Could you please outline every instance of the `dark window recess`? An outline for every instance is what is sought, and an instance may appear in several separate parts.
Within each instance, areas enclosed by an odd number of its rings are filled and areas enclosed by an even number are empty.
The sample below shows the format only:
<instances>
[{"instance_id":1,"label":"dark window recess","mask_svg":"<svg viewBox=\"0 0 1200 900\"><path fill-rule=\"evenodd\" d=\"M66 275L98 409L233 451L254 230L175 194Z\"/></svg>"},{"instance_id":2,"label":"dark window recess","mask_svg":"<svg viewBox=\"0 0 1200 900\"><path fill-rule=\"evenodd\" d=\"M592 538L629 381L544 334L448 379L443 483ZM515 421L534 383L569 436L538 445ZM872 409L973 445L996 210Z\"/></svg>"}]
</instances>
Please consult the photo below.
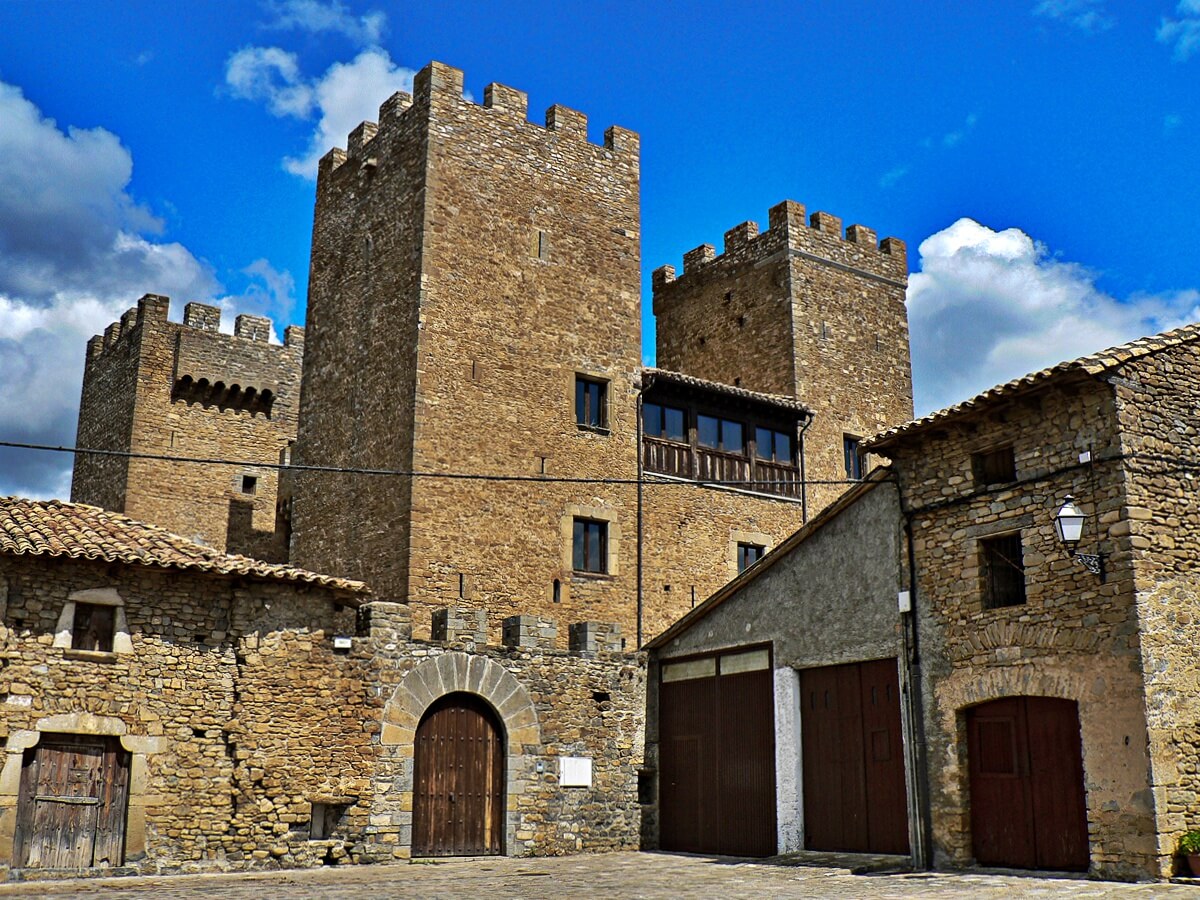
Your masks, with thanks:
<instances>
[{"instance_id":1,"label":"dark window recess","mask_svg":"<svg viewBox=\"0 0 1200 900\"><path fill-rule=\"evenodd\" d=\"M1015 460L1013 447L1009 445L990 450L972 454L971 460L974 479L977 486L1009 483L1016 480Z\"/></svg>"},{"instance_id":2,"label":"dark window recess","mask_svg":"<svg viewBox=\"0 0 1200 900\"><path fill-rule=\"evenodd\" d=\"M73 624L71 648L75 650L106 652L113 652L114 617L114 606L83 603L76 603Z\"/></svg>"},{"instance_id":3,"label":"dark window recess","mask_svg":"<svg viewBox=\"0 0 1200 900\"><path fill-rule=\"evenodd\" d=\"M554 579L552 588L553 596L553 603L561 603L561 581L558 579Z\"/></svg>"},{"instance_id":4,"label":"dark window recess","mask_svg":"<svg viewBox=\"0 0 1200 900\"><path fill-rule=\"evenodd\" d=\"M713 449L718 449L725 452L743 454L745 449L742 423L701 414L697 418L697 439L700 446Z\"/></svg>"},{"instance_id":5,"label":"dark window recess","mask_svg":"<svg viewBox=\"0 0 1200 900\"><path fill-rule=\"evenodd\" d=\"M611 702L611 696L610 692L597 691L592 694L594 702L598 703Z\"/></svg>"},{"instance_id":6,"label":"dark window recess","mask_svg":"<svg viewBox=\"0 0 1200 900\"><path fill-rule=\"evenodd\" d=\"M683 443L687 443L686 415L684 410L654 403L643 403L643 431L644 435Z\"/></svg>"},{"instance_id":7,"label":"dark window recess","mask_svg":"<svg viewBox=\"0 0 1200 900\"><path fill-rule=\"evenodd\" d=\"M310 824L310 840L322 840L334 837L338 830L348 806L347 804L312 803L312 810Z\"/></svg>"},{"instance_id":8,"label":"dark window recess","mask_svg":"<svg viewBox=\"0 0 1200 900\"><path fill-rule=\"evenodd\" d=\"M756 430L756 455L758 459L786 464L794 464L793 449L793 439L789 434L758 426Z\"/></svg>"},{"instance_id":9,"label":"dark window recess","mask_svg":"<svg viewBox=\"0 0 1200 900\"><path fill-rule=\"evenodd\" d=\"M756 544L739 542L737 546L737 567L739 574L761 559L765 552L765 546Z\"/></svg>"},{"instance_id":10,"label":"dark window recess","mask_svg":"<svg viewBox=\"0 0 1200 900\"><path fill-rule=\"evenodd\" d=\"M637 779L638 803L642 805L650 805L655 803L655 773L648 771L639 771Z\"/></svg>"},{"instance_id":11,"label":"dark window recess","mask_svg":"<svg viewBox=\"0 0 1200 900\"><path fill-rule=\"evenodd\" d=\"M846 478L854 480L859 480L863 478L865 470L866 454L861 448L861 439L850 435L844 435L843 445L844 449L844 459Z\"/></svg>"},{"instance_id":12,"label":"dark window recess","mask_svg":"<svg viewBox=\"0 0 1200 900\"><path fill-rule=\"evenodd\" d=\"M241 482L241 493L249 495L254 495L256 492L258 480L256 476L248 475L243 475Z\"/></svg>"},{"instance_id":13,"label":"dark window recess","mask_svg":"<svg viewBox=\"0 0 1200 900\"><path fill-rule=\"evenodd\" d=\"M275 395L269 390L260 391L253 387L243 387L237 384L228 385L220 381L213 383L203 377L196 381L188 374L174 382L171 397L172 401L180 401L189 405L198 404L206 408L215 407L220 410L231 410L244 411L254 415L260 413L270 418Z\"/></svg>"},{"instance_id":14,"label":"dark window recess","mask_svg":"<svg viewBox=\"0 0 1200 900\"><path fill-rule=\"evenodd\" d=\"M980 561L983 583L983 608L990 609L1020 605L1026 603L1023 557L1020 532L980 540Z\"/></svg>"},{"instance_id":15,"label":"dark window recess","mask_svg":"<svg viewBox=\"0 0 1200 900\"><path fill-rule=\"evenodd\" d=\"M607 382L576 375L576 390L575 399L577 424L584 427L603 429L608 427L606 406Z\"/></svg>"},{"instance_id":16,"label":"dark window recess","mask_svg":"<svg viewBox=\"0 0 1200 900\"><path fill-rule=\"evenodd\" d=\"M577 518L574 521L573 540L573 569L578 572L597 574L607 574L607 521Z\"/></svg>"}]
</instances>

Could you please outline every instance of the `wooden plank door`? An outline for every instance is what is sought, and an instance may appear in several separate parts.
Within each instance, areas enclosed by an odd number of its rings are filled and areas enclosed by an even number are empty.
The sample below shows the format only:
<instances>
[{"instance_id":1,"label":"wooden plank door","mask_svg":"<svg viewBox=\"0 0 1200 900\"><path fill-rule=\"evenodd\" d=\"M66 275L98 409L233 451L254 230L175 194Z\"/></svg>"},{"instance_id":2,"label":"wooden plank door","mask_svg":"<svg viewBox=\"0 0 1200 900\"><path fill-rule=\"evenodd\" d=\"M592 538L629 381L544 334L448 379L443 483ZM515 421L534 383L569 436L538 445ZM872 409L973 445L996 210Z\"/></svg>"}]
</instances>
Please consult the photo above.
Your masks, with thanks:
<instances>
[{"instance_id":1,"label":"wooden plank door","mask_svg":"<svg viewBox=\"0 0 1200 900\"><path fill-rule=\"evenodd\" d=\"M971 821L973 850L978 864L1032 869L1087 870L1089 855L1080 735L1077 705L1073 701L1040 697L1011 697L985 703L967 710Z\"/></svg>"},{"instance_id":2,"label":"wooden plank door","mask_svg":"<svg viewBox=\"0 0 1200 900\"><path fill-rule=\"evenodd\" d=\"M504 750L500 727L494 713L480 697L456 692L438 700L426 713L417 730L414 766L414 814L412 854L416 856L467 856L503 854L504 829Z\"/></svg>"},{"instance_id":3,"label":"wooden plank door","mask_svg":"<svg viewBox=\"0 0 1200 900\"><path fill-rule=\"evenodd\" d=\"M717 720L719 763L718 783L720 820L721 825L715 851L724 855L762 857L774 855L777 847L777 827L774 752L774 703L772 670L766 669L722 675L717 678L719 713Z\"/></svg>"},{"instance_id":4,"label":"wooden plank door","mask_svg":"<svg viewBox=\"0 0 1200 900\"><path fill-rule=\"evenodd\" d=\"M898 666L895 658L860 663L863 745L867 811L868 846L873 853L908 854L909 846L907 796L901 724Z\"/></svg>"},{"instance_id":5,"label":"wooden plank door","mask_svg":"<svg viewBox=\"0 0 1200 900\"><path fill-rule=\"evenodd\" d=\"M16 828L14 854L18 866L34 868L85 868L100 865L119 865L123 862L129 756L114 739L53 735L45 735L37 747L26 752L23 763Z\"/></svg>"}]
</instances>

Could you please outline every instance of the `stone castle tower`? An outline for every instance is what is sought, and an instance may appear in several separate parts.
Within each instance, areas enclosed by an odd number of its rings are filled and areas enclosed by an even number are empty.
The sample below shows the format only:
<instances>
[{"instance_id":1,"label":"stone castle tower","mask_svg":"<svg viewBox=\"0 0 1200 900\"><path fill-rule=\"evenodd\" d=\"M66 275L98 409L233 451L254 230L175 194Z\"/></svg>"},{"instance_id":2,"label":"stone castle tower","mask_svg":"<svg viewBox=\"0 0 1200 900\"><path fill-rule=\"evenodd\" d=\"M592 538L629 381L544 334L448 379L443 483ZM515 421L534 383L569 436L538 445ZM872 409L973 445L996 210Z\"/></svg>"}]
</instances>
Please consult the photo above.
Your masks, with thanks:
<instances>
[{"instance_id":1,"label":"stone castle tower","mask_svg":"<svg viewBox=\"0 0 1200 900\"><path fill-rule=\"evenodd\" d=\"M219 308L193 302L186 306L183 323L168 322L169 298L147 294L117 322L88 342L77 436L78 447L153 455L238 460L240 465L203 465L144 458L77 454L70 499L120 512L216 547L270 561L286 560L288 535L276 525L277 465L295 436L304 329L287 327L284 346L270 345L271 320L256 316L238 315L232 336L218 332L221 315Z\"/></svg>"}]
</instances>

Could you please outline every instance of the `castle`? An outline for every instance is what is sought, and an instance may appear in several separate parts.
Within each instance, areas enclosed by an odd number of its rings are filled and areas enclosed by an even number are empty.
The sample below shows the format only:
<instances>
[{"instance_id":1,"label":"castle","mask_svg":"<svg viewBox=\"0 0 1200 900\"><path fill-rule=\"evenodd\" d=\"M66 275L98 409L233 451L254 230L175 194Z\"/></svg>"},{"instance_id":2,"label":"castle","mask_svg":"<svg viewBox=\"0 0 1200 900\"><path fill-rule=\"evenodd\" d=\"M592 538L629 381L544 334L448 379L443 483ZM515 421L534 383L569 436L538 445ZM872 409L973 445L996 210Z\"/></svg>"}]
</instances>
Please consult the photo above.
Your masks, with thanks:
<instances>
[{"instance_id":1,"label":"castle","mask_svg":"<svg viewBox=\"0 0 1200 900\"><path fill-rule=\"evenodd\" d=\"M864 471L859 439L912 417L904 243L839 219L786 201L771 209L766 232L749 221L726 232L724 254L705 244L685 254L683 271L661 266L652 276L660 369L640 365L639 136L614 125L599 146L588 141L585 115L556 104L541 126L528 121L526 93L496 83L486 87L482 105L464 99L462 71L434 62L416 75L413 96L398 93L320 162L306 328L288 328L282 348L264 342L270 323L242 315L232 336L217 333L217 309L189 303L182 326L166 320L166 298L149 296L88 346L78 442L81 447L241 462L222 466L79 454L71 498L127 513L223 549L366 581L379 596L411 603L418 634L431 627L432 608L489 609L491 632L517 612L616 622L637 643L660 631L795 529Z\"/></svg>"}]
</instances>

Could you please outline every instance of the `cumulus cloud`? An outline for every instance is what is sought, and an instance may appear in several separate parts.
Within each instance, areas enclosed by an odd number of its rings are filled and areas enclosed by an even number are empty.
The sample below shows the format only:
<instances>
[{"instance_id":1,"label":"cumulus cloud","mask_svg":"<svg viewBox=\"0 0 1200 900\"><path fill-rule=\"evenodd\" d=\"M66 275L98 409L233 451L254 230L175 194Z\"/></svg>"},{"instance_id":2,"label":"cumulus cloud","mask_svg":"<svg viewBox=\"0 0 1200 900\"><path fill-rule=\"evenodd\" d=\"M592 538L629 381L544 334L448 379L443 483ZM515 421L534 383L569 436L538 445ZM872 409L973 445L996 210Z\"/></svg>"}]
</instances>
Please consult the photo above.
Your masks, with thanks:
<instances>
[{"instance_id":1,"label":"cumulus cloud","mask_svg":"<svg viewBox=\"0 0 1200 900\"><path fill-rule=\"evenodd\" d=\"M1200 49L1200 0L1180 0L1176 9L1177 19L1163 19L1157 32L1157 41L1174 46L1173 59L1178 62L1185 62Z\"/></svg>"},{"instance_id":2,"label":"cumulus cloud","mask_svg":"<svg viewBox=\"0 0 1200 900\"><path fill-rule=\"evenodd\" d=\"M1053 257L1045 246L1015 227L999 232L965 217L924 240L919 246L920 270L910 278L907 298L912 344L916 415L958 403L988 388L1056 363L1200 319L1200 291L1190 290L1158 295L1137 295L1120 300L1102 291L1096 284L1096 273L1081 265Z\"/></svg>"},{"instance_id":3,"label":"cumulus cloud","mask_svg":"<svg viewBox=\"0 0 1200 900\"><path fill-rule=\"evenodd\" d=\"M1085 33L1093 34L1110 29L1115 25L1115 18L1106 11L1104 0L1042 0L1033 8L1034 15L1061 21Z\"/></svg>"},{"instance_id":4,"label":"cumulus cloud","mask_svg":"<svg viewBox=\"0 0 1200 900\"><path fill-rule=\"evenodd\" d=\"M247 47L233 53L226 66L226 84L234 96L264 103L272 115L314 121L314 130L307 149L301 155L285 157L282 164L288 172L310 179L315 179L319 159L332 147L343 145L347 134L362 121L377 119L379 104L397 91L411 92L414 70L396 65L386 50L375 46L362 51L351 61L332 64L320 77L306 79L301 73L295 55L278 48Z\"/></svg>"},{"instance_id":5,"label":"cumulus cloud","mask_svg":"<svg viewBox=\"0 0 1200 900\"><path fill-rule=\"evenodd\" d=\"M0 239L0 393L0 440L68 446L73 442L86 341L109 325L143 293L155 292L183 299L214 300L244 309L268 305L290 289L286 273L275 273L263 260L252 264L250 297L226 296L211 267L178 243L161 240L162 223L128 192L133 169L132 154L106 129L60 128L13 86L0 82ZM71 456L0 450L0 494L17 493L39 497L68 495Z\"/></svg>"},{"instance_id":6,"label":"cumulus cloud","mask_svg":"<svg viewBox=\"0 0 1200 900\"><path fill-rule=\"evenodd\" d=\"M354 16L340 0L324 3L314 0L279 0L268 5L275 18L266 27L283 30L300 30L315 34L326 33L338 33L361 45L373 45L378 43L386 30L386 15L380 11L373 11L362 16Z\"/></svg>"}]
</instances>

